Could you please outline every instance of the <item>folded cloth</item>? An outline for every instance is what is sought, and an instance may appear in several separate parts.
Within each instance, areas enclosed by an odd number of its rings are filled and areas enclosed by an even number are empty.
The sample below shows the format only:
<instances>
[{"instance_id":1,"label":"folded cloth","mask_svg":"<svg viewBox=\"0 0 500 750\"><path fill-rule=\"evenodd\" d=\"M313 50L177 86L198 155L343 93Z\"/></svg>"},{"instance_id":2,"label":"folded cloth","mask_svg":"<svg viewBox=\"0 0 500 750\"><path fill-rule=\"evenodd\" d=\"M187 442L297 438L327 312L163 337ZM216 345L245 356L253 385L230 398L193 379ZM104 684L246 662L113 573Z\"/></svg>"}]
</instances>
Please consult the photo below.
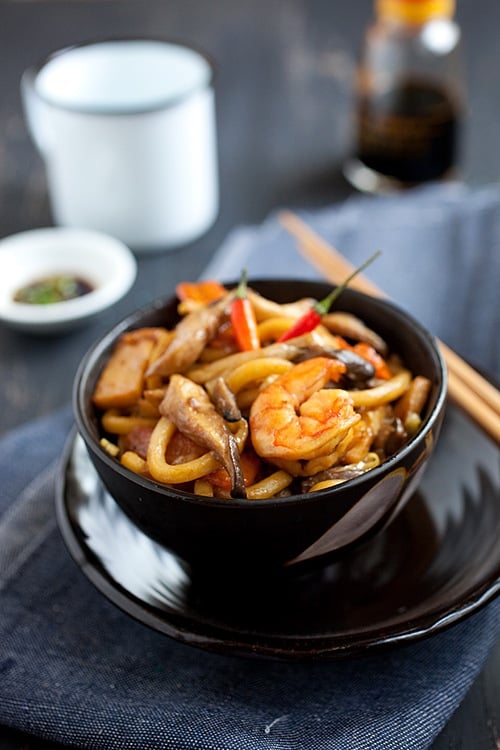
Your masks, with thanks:
<instances>
[{"instance_id":1,"label":"folded cloth","mask_svg":"<svg viewBox=\"0 0 500 750\"><path fill-rule=\"evenodd\" d=\"M366 271L367 275L399 305L411 313L460 355L500 380L500 186L494 185L473 189L458 183L451 183L415 189L406 193L376 197L354 196L335 206L312 212L299 211L299 215L319 234L338 248L357 267L378 249L382 253ZM224 281L238 279L243 266L247 268L250 278L289 277L309 279L318 278L318 273L297 251L297 242L281 226L277 214L273 214L259 227L239 227L231 233L205 271L204 277L216 276Z\"/></svg>"},{"instance_id":2,"label":"folded cloth","mask_svg":"<svg viewBox=\"0 0 500 750\"><path fill-rule=\"evenodd\" d=\"M54 485L63 444L73 422L69 408L8 433L0 442L0 474L4 483L0 501L0 723L70 746L101 749L124 748L250 750L344 750L349 747L358 750L422 750L430 746L479 673L500 630L500 600L496 600L466 620L426 640L366 656L324 663L300 664L247 659L214 654L186 646L145 627L120 611L95 589L68 555L56 524L54 512ZM261 250L272 233L284 240L274 217L262 228L234 234L208 271L209 275L237 277L242 264L258 275L288 274L316 276L296 254L284 249L275 260ZM371 202L360 199L344 205L347 213L358 211L372 220ZM388 200L391 210L401 204L411 217L409 198ZM329 223L328 211L317 216L320 229ZM343 217L342 208L333 210L332 220ZM360 250L371 250L375 229L368 244ZM246 253L240 252L243 235ZM452 273L442 264L443 274Z\"/></svg>"},{"instance_id":3,"label":"folded cloth","mask_svg":"<svg viewBox=\"0 0 500 750\"><path fill-rule=\"evenodd\" d=\"M500 601L493 602L474 616L427 640L371 656L319 664L287 664L216 655L180 644L135 622L108 602L85 578L66 551L54 518L54 483L63 442L72 422L69 409L16 430L0 440L0 474L4 479L0 523L0 722L66 745L95 749L121 748L254 750L277 748L291 750L426 749L453 713L479 672L500 630Z\"/></svg>"}]
</instances>

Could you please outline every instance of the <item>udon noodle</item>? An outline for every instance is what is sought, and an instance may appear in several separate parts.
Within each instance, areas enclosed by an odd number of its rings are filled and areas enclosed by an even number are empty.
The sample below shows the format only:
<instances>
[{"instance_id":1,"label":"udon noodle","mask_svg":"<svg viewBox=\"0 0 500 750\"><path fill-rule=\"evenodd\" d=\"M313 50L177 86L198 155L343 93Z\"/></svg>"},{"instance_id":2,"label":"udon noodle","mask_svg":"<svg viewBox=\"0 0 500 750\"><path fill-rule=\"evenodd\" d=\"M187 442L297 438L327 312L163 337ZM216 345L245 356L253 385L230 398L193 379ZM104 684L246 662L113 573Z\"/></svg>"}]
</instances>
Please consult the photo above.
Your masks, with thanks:
<instances>
[{"instance_id":1,"label":"udon noodle","mask_svg":"<svg viewBox=\"0 0 500 750\"><path fill-rule=\"evenodd\" d=\"M246 300L256 324L257 344L242 351L234 327L240 323L231 315L236 295L215 282L179 286L179 321L174 328L144 327L121 334L97 381L92 400L100 415L101 446L128 469L155 481L202 497L241 498L257 500L325 489L374 468L400 448L419 429L431 384L427 378L410 372L396 352L389 352L385 341L354 314L336 311L326 314L314 328L288 339L283 335L315 302L304 298L293 303L277 304L248 287Z\"/></svg>"}]
</instances>

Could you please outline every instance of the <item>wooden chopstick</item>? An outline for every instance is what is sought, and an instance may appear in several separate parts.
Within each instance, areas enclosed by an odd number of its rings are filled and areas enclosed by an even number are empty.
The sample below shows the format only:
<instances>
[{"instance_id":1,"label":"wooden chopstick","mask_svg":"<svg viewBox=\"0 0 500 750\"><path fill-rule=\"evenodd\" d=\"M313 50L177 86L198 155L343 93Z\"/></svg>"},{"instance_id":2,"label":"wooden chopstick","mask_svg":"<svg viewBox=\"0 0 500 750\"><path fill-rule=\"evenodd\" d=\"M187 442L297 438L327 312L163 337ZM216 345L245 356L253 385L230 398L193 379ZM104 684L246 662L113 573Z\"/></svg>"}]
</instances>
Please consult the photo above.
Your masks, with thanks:
<instances>
[{"instance_id":1,"label":"wooden chopstick","mask_svg":"<svg viewBox=\"0 0 500 750\"><path fill-rule=\"evenodd\" d=\"M451 400L473 419L484 431L498 443L500 443L500 391L484 378L445 344L438 340L439 347L448 368L448 394ZM299 217L291 211L282 211L279 216L280 221L284 228L297 240L298 248L305 258L321 272L323 276L333 283L339 284L354 270L354 266L335 248L316 233ZM350 286L372 296L388 298L386 294L372 282L360 274L353 279Z\"/></svg>"}]
</instances>

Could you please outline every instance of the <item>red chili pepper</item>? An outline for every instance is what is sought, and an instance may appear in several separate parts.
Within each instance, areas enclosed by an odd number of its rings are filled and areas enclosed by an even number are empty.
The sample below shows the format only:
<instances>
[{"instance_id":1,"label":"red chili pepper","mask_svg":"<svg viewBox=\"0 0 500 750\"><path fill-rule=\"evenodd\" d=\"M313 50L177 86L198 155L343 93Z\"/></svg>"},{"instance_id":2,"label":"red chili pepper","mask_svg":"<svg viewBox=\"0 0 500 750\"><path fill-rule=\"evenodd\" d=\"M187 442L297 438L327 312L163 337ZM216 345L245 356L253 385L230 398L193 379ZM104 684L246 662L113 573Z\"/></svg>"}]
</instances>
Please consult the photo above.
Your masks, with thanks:
<instances>
[{"instance_id":1,"label":"red chili pepper","mask_svg":"<svg viewBox=\"0 0 500 750\"><path fill-rule=\"evenodd\" d=\"M347 278L344 282L330 292L330 294L322 300L316 303L313 308L305 313L286 331L278 338L278 342L286 341L314 330L321 321L323 315L328 313L333 303L347 287L350 281L370 264L381 253L378 252L373 255L352 273Z\"/></svg>"},{"instance_id":2,"label":"red chili pepper","mask_svg":"<svg viewBox=\"0 0 500 750\"><path fill-rule=\"evenodd\" d=\"M247 279L246 270L243 269L240 282L231 305L230 316L232 326L235 338L240 350L245 351L255 350L260 348L260 343L255 315L252 305L247 296Z\"/></svg>"},{"instance_id":3,"label":"red chili pepper","mask_svg":"<svg viewBox=\"0 0 500 750\"><path fill-rule=\"evenodd\" d=\"M313 308L304 314L286 331L276 340L279 342L283 342L291 339L313 330L318 326L322 318L317 306L321 303L317 303Z\"/></svg>"}]
</instances>

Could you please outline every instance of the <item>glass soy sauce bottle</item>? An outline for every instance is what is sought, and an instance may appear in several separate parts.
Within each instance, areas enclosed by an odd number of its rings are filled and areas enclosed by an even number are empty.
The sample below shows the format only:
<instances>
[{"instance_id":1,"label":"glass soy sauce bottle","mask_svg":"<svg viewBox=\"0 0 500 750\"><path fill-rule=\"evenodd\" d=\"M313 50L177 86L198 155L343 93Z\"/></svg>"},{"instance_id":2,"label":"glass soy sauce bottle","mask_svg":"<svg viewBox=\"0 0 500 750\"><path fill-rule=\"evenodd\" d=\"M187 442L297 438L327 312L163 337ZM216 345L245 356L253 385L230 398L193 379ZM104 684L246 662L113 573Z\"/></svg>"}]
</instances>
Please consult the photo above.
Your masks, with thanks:
<instances>
[{"instance_id":1,"label":"glass soy sauce bottle","mask_svg":"<svg viewBox=\"0 0 500 750\"><path fill-rule=\"evenodd\" d=\"M464 111L460 54L460 30L453 18L455 9L454 0L376 0L376 20L366 33L357 76L355 120L355 154L345 165L344 174L354 187L365 191L378 192L452 177L456 166L461 121Z\"/></svg>"}]
</instances>

